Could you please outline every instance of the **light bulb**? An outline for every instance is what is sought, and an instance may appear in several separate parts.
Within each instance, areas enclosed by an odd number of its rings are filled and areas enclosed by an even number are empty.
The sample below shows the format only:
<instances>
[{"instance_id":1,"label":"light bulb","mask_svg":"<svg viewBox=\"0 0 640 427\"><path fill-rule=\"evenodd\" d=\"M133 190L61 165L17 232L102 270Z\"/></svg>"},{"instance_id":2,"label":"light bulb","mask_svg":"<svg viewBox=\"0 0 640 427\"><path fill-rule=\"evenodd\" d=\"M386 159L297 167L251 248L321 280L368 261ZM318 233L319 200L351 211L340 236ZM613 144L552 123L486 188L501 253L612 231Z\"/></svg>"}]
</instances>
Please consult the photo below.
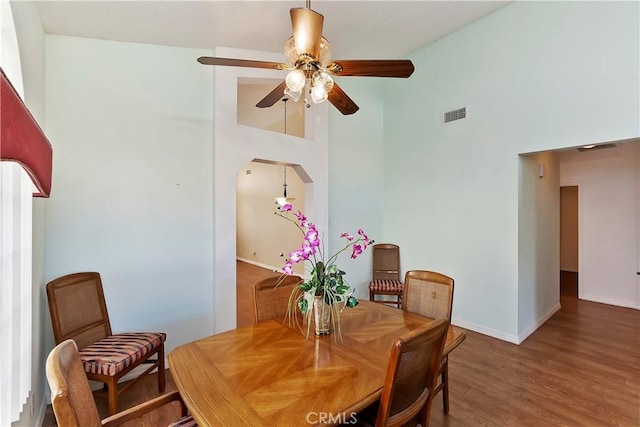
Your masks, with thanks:
<instances>
[{"instance_id":1,"label":"light bulb","mask_svg":"<svg viewBox=\"0 0 640 427\"><path fill-rule=\"evenodd\" d=\"M305 84L306 78L305 74L302 70L294 69L287 74L286 79L286 86L292 91L296 92L301 91Z\"/></svg>"},{"instance_id":2,"label":"light bulb","mask_svg":"<svg viewBox=\"0 0 640 427\"><path fill-rule=\"evenodd\" d=\"M330 92L334 85L334 81L329 74L323 71L319 70L314 73L313 78L313 86L320 86L324 87L324 88L327 93Z\"/></svg>"},{"instance_id":3,"label":"light bulb","mask_svg":"<svg viewBox=\"0 0 640 427\"><path fill-rule=\"evenodd\" d=\"M311 97L313 102L316 103L320 103L328 99L328 94L326 90L323 85L316 85L311 87Z\"/></svg>"},{"instance_id":4,"label":"light bulb","mask_svg":"<svg viewBox=\"0 0 640 427\"><path fill-rule=\"evenodd\" d=\"M293 91L286 87L284 91L285 96L286 95L295 102L296 102L300 99L302 91Z\"/></svg>"}]
</instances>

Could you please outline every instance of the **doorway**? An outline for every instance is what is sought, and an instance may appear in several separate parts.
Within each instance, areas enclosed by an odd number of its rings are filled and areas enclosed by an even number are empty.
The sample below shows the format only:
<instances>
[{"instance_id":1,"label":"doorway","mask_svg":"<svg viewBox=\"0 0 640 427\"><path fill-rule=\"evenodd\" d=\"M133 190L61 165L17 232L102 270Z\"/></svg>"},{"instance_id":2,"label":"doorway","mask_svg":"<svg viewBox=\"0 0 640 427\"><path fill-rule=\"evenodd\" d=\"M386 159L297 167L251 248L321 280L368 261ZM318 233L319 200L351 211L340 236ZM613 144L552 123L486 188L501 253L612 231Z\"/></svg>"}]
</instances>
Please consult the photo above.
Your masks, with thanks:
<instances>
[{"instance_id":1,"label":"doorway","mask_svg":"<svg viewBox=\"0 0 640 427\"><path fill-rule=\"evenodd\" d=\"M579 229L578 225L579 221L579 189L577 185L560 187L560 295L565 296L578 297L578 272Z\"/></svg>"}]
</instances>

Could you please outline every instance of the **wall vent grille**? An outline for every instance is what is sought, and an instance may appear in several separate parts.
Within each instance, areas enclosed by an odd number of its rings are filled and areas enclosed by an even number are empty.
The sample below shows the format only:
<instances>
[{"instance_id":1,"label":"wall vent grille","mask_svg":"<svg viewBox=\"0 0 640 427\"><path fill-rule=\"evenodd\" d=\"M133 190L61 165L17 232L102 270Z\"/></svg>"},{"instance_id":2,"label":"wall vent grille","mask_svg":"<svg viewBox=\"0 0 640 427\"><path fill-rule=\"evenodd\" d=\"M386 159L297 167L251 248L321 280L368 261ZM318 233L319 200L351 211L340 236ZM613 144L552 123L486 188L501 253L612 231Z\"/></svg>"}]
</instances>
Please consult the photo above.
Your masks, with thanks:
<instances>
[{"instance_id":1,"label":"wall vent grille","mask_svg":"<svg viewBox=\"0 0 640 427\"><path fill-rule=\"evenodd\" d=\"M465 107L450 111L444 113L444 123L447 123L463 119L465 119L467 114L466 113L466 107Z\"/></svg>"}]
</instances>

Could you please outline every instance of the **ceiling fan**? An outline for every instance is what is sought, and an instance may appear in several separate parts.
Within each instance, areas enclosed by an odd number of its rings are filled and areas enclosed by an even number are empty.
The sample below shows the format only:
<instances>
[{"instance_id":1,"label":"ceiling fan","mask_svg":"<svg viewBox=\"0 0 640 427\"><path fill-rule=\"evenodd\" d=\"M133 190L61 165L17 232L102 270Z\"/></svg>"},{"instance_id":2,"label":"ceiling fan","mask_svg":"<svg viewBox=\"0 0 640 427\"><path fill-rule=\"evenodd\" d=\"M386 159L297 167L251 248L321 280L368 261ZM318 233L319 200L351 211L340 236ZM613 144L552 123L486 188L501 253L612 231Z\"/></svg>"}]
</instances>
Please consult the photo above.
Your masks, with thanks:
<instances>
[{"instance_id":1,"label":"ceiling fan","mask_svg":"<svg viewBox=\"0 0 640 427\"><path fill-rule=\"evenodd\" d=\"M213 65L285 70L289 71L285 80L255 105L263 109L273 105L285 95L297 102L304 93L305 105L309 106L309 97L315 104L327 100L344 115L353 114L360 108L333 80L332 76L354 76L408 78L415 70L411 60L331 60L331 51L329 43L322 35L324 17L310 8L310 0L306 0L306 8L291 8L290 12L293 34L285 43L284 50L287 63L212 57L200 57L197 62L207 65Z\"/></svg>"}]
</instances>

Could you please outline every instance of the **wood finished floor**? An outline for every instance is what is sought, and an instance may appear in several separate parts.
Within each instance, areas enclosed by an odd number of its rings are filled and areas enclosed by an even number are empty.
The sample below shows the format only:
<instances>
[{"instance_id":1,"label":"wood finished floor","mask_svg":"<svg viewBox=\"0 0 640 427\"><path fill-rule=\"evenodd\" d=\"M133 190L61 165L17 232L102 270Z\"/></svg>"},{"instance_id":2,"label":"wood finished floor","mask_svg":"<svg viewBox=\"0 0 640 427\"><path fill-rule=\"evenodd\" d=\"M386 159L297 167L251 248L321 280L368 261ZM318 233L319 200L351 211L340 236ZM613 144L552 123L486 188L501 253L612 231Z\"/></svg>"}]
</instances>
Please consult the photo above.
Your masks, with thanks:
<instances>
[{"instance_id":1,"label":"wood finished floor","mask_svg":"<svg viewBox=\"0 0 640 427\"><path fill-rule=\"evenodd\" d=\"M463 344L450 355L450 414L443 415L441 397L437 395L431 414L430 426L623 426L640 427L640 311L577 300L574 285L565 283L562 288L561 301L562 309L519 346L469 331ZM252 301L247 302L251 283L274 272L239 262L238 271L238 290L244 301L238 316L238 323L252 322ZM158 395L155 384L152 379L146 380L122 397L120 404L124 408ZM152 427L165 425L173 419L175 410L170 408L129 426ZM56 425L50 413L45 420L44 427ZM169 373L167 389L176 389Z\"/></svg>"}]
</instances>

